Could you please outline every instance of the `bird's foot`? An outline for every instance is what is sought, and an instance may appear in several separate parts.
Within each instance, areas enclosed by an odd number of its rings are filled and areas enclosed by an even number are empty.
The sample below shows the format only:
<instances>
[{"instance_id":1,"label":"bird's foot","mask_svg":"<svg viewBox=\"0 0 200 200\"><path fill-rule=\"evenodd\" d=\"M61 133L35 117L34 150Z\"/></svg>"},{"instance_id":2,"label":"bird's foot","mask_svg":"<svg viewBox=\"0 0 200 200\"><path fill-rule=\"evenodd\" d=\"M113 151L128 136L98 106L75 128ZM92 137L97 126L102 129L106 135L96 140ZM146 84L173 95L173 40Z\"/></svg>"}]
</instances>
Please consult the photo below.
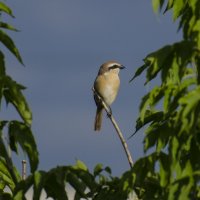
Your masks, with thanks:
<instances>
[{"instance_id":1,"label":"bird's foot","mask_svg":"<svg viewBox=\"0 0 200 200\"><path fill-rule=\"evenodd\" d=\"M110 106L108 106L109 110L107 113L107 117L110 118L112 115L112 110Z\"/></svg>"}]
</instances>

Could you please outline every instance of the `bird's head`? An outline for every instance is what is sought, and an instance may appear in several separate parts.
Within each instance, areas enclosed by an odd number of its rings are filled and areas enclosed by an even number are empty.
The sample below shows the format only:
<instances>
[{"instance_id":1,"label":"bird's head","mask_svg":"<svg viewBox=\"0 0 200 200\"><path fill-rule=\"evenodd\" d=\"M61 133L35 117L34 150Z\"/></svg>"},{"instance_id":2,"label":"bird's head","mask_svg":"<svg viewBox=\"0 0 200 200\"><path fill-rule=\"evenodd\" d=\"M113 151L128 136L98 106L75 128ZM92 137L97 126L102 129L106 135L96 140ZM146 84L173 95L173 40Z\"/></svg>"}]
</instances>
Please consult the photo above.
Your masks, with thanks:
<instances>
[{"instance_id":1,"label":"bird's head","mask_svg":"<svg viewBox=\"0 0 200 200\"><path fill-rule=\"evenodd\" d=\"M108 61L101 65L99 72L99 74L103 74L109 72L116 73L118 74L120 70L125 68L123 65L115 61Z\"/></svg>"}]
</instances>

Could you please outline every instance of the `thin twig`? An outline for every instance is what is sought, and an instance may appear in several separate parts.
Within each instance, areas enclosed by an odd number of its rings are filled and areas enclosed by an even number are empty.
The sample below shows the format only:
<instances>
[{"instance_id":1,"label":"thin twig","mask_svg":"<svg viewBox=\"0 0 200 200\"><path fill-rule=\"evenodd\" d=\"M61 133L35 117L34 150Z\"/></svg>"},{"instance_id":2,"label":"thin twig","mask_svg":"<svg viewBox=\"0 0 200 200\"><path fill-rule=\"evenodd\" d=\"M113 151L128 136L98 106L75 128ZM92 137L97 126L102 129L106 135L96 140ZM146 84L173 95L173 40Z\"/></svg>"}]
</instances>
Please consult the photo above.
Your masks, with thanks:
<instances>
[{"instance_id":1,"label":"thin twig","mask_svg":"<svg viewBox=\"0 0 200 200\"><path fill-rule=\"evenodd\" d=\"M128 146L119 127L114 118L112 114L111 112L110 114L110 110L104 101L95 90L93 87L92 89L94 93L98 98L102 104L104 108L107 113L108 117L109 117L115 129L120 140L126 154L129 164L132 169L133 166L133 161L132 157L128 148Z\"/></svg>"}]
</instances>

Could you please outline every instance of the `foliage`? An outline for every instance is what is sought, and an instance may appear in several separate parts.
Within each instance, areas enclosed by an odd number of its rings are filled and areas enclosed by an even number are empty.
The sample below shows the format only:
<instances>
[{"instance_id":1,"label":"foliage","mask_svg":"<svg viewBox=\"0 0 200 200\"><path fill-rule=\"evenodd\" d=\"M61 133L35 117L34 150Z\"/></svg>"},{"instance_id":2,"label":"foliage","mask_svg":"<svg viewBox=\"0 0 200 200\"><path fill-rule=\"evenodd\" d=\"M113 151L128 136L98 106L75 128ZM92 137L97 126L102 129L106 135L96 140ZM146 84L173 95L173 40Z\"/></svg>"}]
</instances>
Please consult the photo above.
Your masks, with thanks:
<instances>
[{"instance_id":1,"label":"foliage","mask_svg":"<svg viewBox=\"0 0 200 200\"><path fill-rule=\"evenodd\" d=\"M37 169L38 161L38 153L35 141L31 130L32 114L30 109L22 92L25 88L24 86L18 83L11 78L6 72L6 68L5 57L4 53L0 50L0 106L3 100L8 104L13 105L16 110L21 118L21 121L14 120L8 121L4 120L0 120L0 198L10 199L11 195L14 191L17 185L21 180L20 174L13 163L9 151L9 148L18 154L18 145L27 154L30 161L31 171L32 173ZM2 21L0 23L0 41L16 58L22 65L23 62L19 52L13 41L6 31L18 31L13 26ZM14 16L11 9L7 5L0 1L0 15L6 14L13 18ZM3 193L5 188L10 189L11 193ZM5 133L7 129L7 134Z\"/></svg>"},{"instance_id":2,"label":"foliage","mask_svg":"<svg viewBox=\"0 0 200 200\"><path fill-rule=\"evenodd\" d=\"M16 188L16 190L14 193L14 199L21 199L33 183L33 200L37 200L40 196L43 188L48 196L46 197L51 197L55 199L65 200L69 198L66 192L67 189L69 192L69 184L75 190L75 194L74 198L75 200L82 199L96 199L94 200L108 199L112 200L119 199L127 199L129 192L128 188L123 188L121 184L122 183L119 178L112 178L110 174L111 172L108 167L104 168L99 163L95 168L93 172L89 172L85 164L78 160L75 166L59 166L48 171L49 172L39 171L35 172L33 175L29 176L26 180L21 182ZM109 175L103 175L103 172Z\"/></svg>"},{"instance_id":3,"label":"foliage","mask_svg":"<svg viewBox=\"0 0 200 200\"><path fill-rule=\"evenodd\" d=\"M151 91L143 97L140 106L140 114L136 126L136 132L141 128L148 124L145 134L144 145L144 149L148 154L148 150L153 147L153 153L137 161L133 170L136 175L135 185L139 188L138 192L139 198L146 199L200 199L200 189L199 185L200 177L200 160L198 155L200 155L200 123L200 56L200 0L169 0L166 5L164 12L172 10L173 16L173 20L179 20L179 29L183 31L183 40L179 42L164 47L148 55L144 60L144 65L137 70L132 80L146 70L146 80L145 84L151 82L155 77L160 78L161 85L155 85ZM153 0L153 7L155 12L162 9L165 4L164 0Z\"/></svg>"},{"instance_id":4,"label":"foliage","mask_svg":"<svg viewBox=\"0 0 200 200\"><path fill-rule=\"evenodd\" d=\"M29 189L33 187L33 199L36 200L40 198L42 192L45 191L48 197L61 200L68 199L68 190L69 186L75 189L75 194L74 199L114 200L137 199L137 196L129 197L135 191L140 199L157 199L168 200L179 199L181 200L200 199L200 189L199 185L200 179L200 94L200 0L152 0L154 12L167 12L171 10L174 21L179 20L179 28L183 33L183 40L170 45L167 45L154 52L149 54L144 60L144 65L138 68L132 80L146 72L146 80L145 84L151 82L156 78L160 80L160 85L155 85L151 91L143 97L140 106L140 113L136 125L136 132L146 125L144 144L145 157L141 158L136 162L131 170L126 172L120 177L112 177L110 167L104 167L99 163L92 172L81 161L77 161L76 165L72 166L59 166L47 171L37 171L38 161L38 153L36 144L31 129L32 114L27 102L22 91L26 88L13 80L6 72L4 53L0 50L0 103L3 99L9 104L13 105L21 119L20 121L14 120L9 121L5 120L0 120L0 199L14 199L19 200L26 199L26 194ZM26 180L22 180L20 175L13 162L9 154L9 148L17 154L19 146L27 155L30 163L31 173ZM18 50L6 31L17 31L14 27L9 24L0 21L0 41L17 59L22 65L23 62ZM14 16L11 9L0 1L0 15L6 14L13 18ZM5 138L10 142L7 144ZM6 192L8 187L10 192Z\"/></svg>"}]
</instances>

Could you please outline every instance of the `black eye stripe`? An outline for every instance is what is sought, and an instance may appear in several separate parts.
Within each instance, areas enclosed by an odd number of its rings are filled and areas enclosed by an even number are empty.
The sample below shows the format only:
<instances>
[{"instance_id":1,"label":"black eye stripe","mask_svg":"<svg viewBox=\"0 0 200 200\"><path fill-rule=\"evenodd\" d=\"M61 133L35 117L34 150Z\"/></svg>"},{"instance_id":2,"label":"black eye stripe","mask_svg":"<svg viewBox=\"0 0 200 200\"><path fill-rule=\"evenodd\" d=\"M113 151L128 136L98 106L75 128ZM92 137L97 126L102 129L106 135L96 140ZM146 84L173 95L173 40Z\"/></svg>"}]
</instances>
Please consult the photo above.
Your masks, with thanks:
<instances>
[{"instance_id":1,"label":"black eye stripe","mask_svg":"<svg viewBox=\"0 0 200 200\"><path fill-rule=\"evenodd\" d=\"M119 68L119 66L118 65L114 65L108 68L110 69L108 70L113 69Z\"/></svg>"}]
</instances>

